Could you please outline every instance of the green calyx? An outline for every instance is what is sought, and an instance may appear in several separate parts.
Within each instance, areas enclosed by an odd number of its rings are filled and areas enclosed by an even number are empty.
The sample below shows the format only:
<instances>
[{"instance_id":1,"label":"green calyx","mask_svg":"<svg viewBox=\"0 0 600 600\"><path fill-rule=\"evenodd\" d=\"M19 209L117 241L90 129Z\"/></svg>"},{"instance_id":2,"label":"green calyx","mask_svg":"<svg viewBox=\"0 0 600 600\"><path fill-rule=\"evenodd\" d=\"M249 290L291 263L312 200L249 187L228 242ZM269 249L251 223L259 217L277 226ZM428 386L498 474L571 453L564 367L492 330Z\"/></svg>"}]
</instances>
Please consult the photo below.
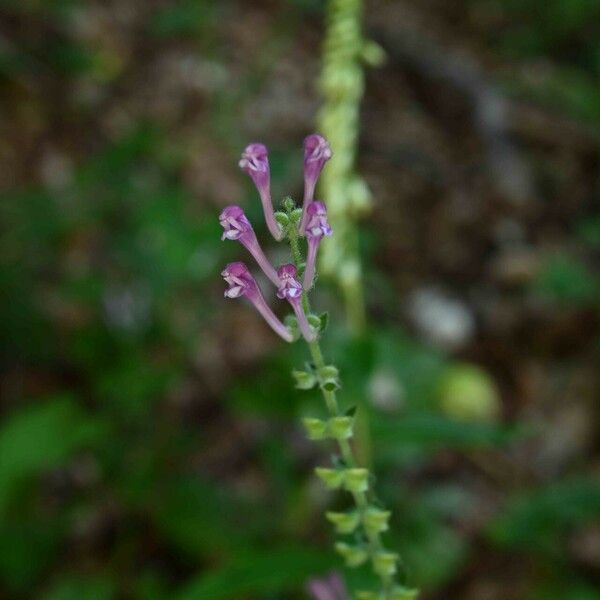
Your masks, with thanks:
<instances>
[{"instance_id":1,"label":"green calyx","mask_svg":"<svg viewBox=\"0 0 600 600\"><path fill-rule=\"evenodd\" d=\"M322 440L327 438L340 440L352 438L353 432L353 427L354 419L349 416L333 417L326 421L314 418L304 418L303 423L307 432L307 437L312 440ZM309 389L315 385L315 382L310 379L310 374L304 374L296 378L297 383L296 387L303 389Z\"/></svg>"},{"instance_id":2,"label":"green calyx","mask_svg":"<svg viewBox=\"0 0 600 600\"><path fill-rule=\"evenodd\" d=\"M381 533L389 529L389 520L391 516L391 512L372 507L367 508L362 517L363 524L367 533L372 535Z\"/></svg>"},{"instance_id":3,"label":"green calyx","mask_svg":"<svg viewBox=\"0 0 600 600\"><path fill-rule=\"evenodd\" d=\"M293 370L292 375L295 381L295 388L303 390L308 390L314 387L317 383L317 378L312 372L306 371L297 370ZM314 421L317 419L311 419ZM305 420L305 426L306 424L306 419Z\"/></svg>"},{"instance_id":4,"label":"green calyx","mask_svg":"<svg viewBox=\"0 0 600 600\"><path fill-rule=\"evenodd\" d=\"M381 578L386 580L392 578L396 572L397 569L398 555L392 552L380 551L375 554L372 559L373 563L373 569Z\"/></svg>"},{"instance_id":5,"label":"green calyx","mask_svg":"<svg viewBox=\"0 0 600 600\"><path fill-rule=\"evenodd\" d=\"M320 384L323 389L328 392L332 392L340 388L339 374L339 370L335 366L331 365L326 365L318 370L317 372Z\"/></svg>"},{"instance_id":6,"label":"green calyx","mask_svg":"<svg viewBox=\"0 0 600 600\"><path fill-rule=\"evenodd\" d=\"M361 545L352 545L341 542L337 542L335 546L336 551L342 556L349 567L357 567L363 564L367 561L369 555L367 549Z\"/></svg>"},{"instance_id":7,"label":"green calyx","mask_svg":"<svg viewBox=\"0 0 600 600\"><path fill-rule=\"evenodd\" d=\"M337 533L342 534L349 534L355 531L359 524L360 520L360 515L355 511L348 513L330 511L326 513L326 517L335 527Z\"/></svg>"},{"instance_id":8,"label":"green calyx","mask_svg":"<svg viewBox=\"0 0 600 600\"><path fill-rule=\"evenodd\" d=\"M336 489L343 488L352 493L361 493L368 490L369 471L365 468L334 469L318 467L314 470L317 475L329 489Z\"/></svg>"}]
</instances>

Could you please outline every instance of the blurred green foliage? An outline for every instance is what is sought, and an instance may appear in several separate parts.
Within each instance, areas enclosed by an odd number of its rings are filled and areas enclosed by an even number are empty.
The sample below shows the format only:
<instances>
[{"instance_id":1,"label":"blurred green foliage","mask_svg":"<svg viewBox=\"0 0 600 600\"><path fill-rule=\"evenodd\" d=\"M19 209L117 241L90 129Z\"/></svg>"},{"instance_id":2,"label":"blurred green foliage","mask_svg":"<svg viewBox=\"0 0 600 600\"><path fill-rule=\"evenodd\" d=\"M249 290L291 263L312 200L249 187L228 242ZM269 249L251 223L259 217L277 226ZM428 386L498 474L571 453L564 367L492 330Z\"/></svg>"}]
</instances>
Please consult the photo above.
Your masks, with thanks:
<instances>
[{"instance_id":1,"label":"blurred green foliage","mask_svg":"<svg viewBox=\"0 0 600 600\"><path fill-rule=\"evenodd\" d=\"M202 600L301 598L304 579L335 567L320 508L331 501L314 490L311 471L323 455L300 441L299 416L321 416L319 395L294 391L289 373L306 359L300 346L281 348L221 377L218 390L203 382L197 367L205 353L221 353L211 333L220 323L218 273L230 250L219 243L220 230L209 202L193 197L183 180L177 135L141 118L127 132L101 144L103 149L79 156L71 176L58 186L36 184L5 190L0 201L0 331L4 402L0 427L0 597L57 600L161 599ZM600 496L596 480L569 476L514 485L510 476L502 477L482 535L468 537L469 523L490 508L471 487L440 474L439 463L502 465L518 443L537 434L529 425L455 420L444 409L440 391L455 361L411 339L393 323L350 341L337 329L333 313L327 351L340 366L344 378L343 401L369 417L371 451L383 501L395 510L390 544L401 549L409 576L427 592L442 590L466 572L482 547L506 556L525 552L537 572L526 600L592 600L598 592L565 557L568 536L599 521ZM534 81L512 76L507 85L597 127L600 123L598 77L600 69L599 2L594 0L511 1L491 2L501 14L503 26L490 33L491 46L519 61L547 60L551 75ZM0 75L3 85L24 74L48 73L71 82L88 77L102 87L119 79L123 63L113 53L68 34L72 11L85 3L4 0L1 5L13 18L47 25L51 34L32 36L24 44L0 43ZM544 259L532 292L570 309L598 306L600 283L589 257L599 249L599 216L584 217L574 235L574 249ZM231 2L185 0L154 5L139 36L150 36L149 46L168 38L193 39L210 48ZM241 90L228 90L213 98L211 127L238 143L240 132L232 129L246 91L262 87L264 66L290 32L281 26ZM283 9L318 18L322 4L312 0L292 0ZM272 157L274 178L284 178L291 153L279 152ZM211 451L222 446L227 457L214 466ZM195 390L189 407L181 397L189 386ZM347 574L363 583L368 573ZM208 363L207 372L226 368Z\"/></svg>"}]
</instances>

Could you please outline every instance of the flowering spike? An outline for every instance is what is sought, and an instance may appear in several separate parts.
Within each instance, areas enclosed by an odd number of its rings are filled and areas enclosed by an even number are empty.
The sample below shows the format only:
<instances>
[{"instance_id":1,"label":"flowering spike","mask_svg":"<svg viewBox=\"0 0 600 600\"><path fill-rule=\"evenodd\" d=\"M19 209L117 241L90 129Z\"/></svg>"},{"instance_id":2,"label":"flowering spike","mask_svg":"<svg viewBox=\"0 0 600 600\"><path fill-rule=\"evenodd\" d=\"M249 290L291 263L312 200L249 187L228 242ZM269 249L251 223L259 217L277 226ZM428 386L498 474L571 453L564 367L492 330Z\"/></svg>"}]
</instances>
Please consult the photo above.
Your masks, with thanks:
<instances>
[{"instance_id":1,"label":"flowering spike","mask_svg":"<svg viewBox=\"0 0 600 600\"><path fill-rule=\"evenodd\" d=\"M317 180L326 162L332 157L332 153L329 144L325 138L318 134L311 134L304 139L304 184L303 215L300 227L300 233L304 235L307 225L308 216L307 213L307 208L309 204L313 199Z\"/></svg>"},{"instance_id":2,"label":"flowering spike","mask_svg":"<svg viewBox=\"0 0 600 600\"><path fill-rule=\"evenodd\" d=\"M296 279L297 269L293 264L286 264L279 267L277 273L281 282L277 295L280 299L287 299L291 305L296 315L301 333L308 342L312 342L316 339L316 335L309 323L301 303L302 295L302 284Z\"/></svg>"},{"instance_id":3,"label":"flowering spike","mask_svg":"<svg viewBox=\"0 0 600 600\"><path fill-rule=\"evenodd\" d=\"M229 287L224 294L226 298L236 298L244 296L251 302L275 332L288 342L294 341L291 333L279 319L274 314L267 304L255 280L243 262L234 262L228 264L221 274Z\"/></svg>"},{"instance_id":4,"label":"flowering spike","mask_svg":"<svg viewBox=\"0 0 600 600\"><path fill-rule=\"evenodd\" d=\"M328 222L325 204L319 201L312 201L306 209L307 221L305 234L308 242L308 249L305 273L304 274L304 289L309 290L313 284L315 270L316 258L318 247L323 237L332 235L332 230Z\"/></svg>"},{"instance_id":5,"label":"flowering spike","mask_svg":"<svg viewBox=\"0 0 600 600\"><path fill-rule=\"evenodd\" d=\"M242 154L239 165L252 179L259 193L261 200L266 223L271 233L278 242L283 238L283 233L274 216L270 190L270 171L267 146L259 143L254 143L247 146Z\"/></svg>"},{"instance_id":6,"label":"flowering spike","mask_svg":"<svg viewBox=\"0 0 600 600\"><path fill-rule=\"evenodd\" d=\"M240 207L236 205L230 205L223 210L220 215L219 220L224 232L221 239L237 240L249 251L263 271L267 276L276 286L280 287L280 281L276 271L267 258L261 248L254 231L249 221Z\"/></svg>"}]
</instances>

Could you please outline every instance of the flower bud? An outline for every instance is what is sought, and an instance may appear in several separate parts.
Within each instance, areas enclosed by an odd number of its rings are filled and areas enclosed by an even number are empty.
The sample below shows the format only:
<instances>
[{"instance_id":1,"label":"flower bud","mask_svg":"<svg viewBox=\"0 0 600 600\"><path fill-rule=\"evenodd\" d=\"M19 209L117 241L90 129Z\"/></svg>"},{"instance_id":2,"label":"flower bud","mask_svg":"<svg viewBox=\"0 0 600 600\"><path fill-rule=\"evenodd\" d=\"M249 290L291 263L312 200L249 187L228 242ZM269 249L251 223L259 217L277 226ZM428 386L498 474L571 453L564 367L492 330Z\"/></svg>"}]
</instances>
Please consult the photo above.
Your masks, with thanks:
<instances>
[{"instance_id":1,"label":"flower bud","mask_svg":"<svg viewBox=\"0 0 600 600\"><path fill-rule=\"evenodd\" d=\"M317 467L315 470L316 475L324 482L325 486L329 489L336 489L340 488L345 478L345 473L343 470L339 470L327 468Z\"/></svg>"},{"instance_id":2,"label":"flower bud","mask_svg":"<svg viewBox=\"0 0 600 600\"><path fill-rule=\"evenodd\" d=\"M291 197L287 196L282 201L282 207L288 212L292 212L295 208L295 203Z\"/></svg>"},{"instance_id":3,"label":"flower bud","mask_svg":"<svg viewBox=\"0 0 600 600\"><path fill-rule=\"evenodd\" d=\"M363 564L368 558L368 552L363 546L352 546L343 542L339 542L335 544L336 551L343 557L348 567L357 567Z\"/></svg>"},{"instance_id":4,"label":"flower bud","mask_svg":"<svg viewBox=\"0 0 600 600\"><path fill-rule=\"evenodd\" d=\"M288 225L289 223L289 218L287 214L281 211L274 212L274 216L277 222L284 227Z\"/></svg>"},{"instance_id":5,"label":"flower bud","mask_svg":"<svg viewBox=\"0 0 600 600\"><path fill-rule=\"evenodd\" d=\"M388 523L391 515L391 511L386 511L373 507L369 507L363 515L363 523L367 532L373 534L380 533L389 529Z\"/></svg>"},{"instance_id":6,"label":"flower bud","mask_svg":"<svg viewBox=\"0 0 600 600\"><path fill-rule=\"evenodd\" d=\"M328 427L331 436L339 440L351 438L353 433L353 421L352 417L346 416L340 416L338 417L334 417L329 420Z\"/></svg>"},{"instance_id":7,"label":"flower bud","mask_svg":"<svg viewBox=\"0 0 600 600\"><path fill-rule=\"evenodd\" d=\"M297 208L293 210L292 211L290 215L291 221L295 224L296 224L301 220L303 213L302 209L298 208Z\"/></svg>"},{"instance_id":8,"label":"flower bud","mask_svg":"<svg viewBox=\"0 0 600 600\"><path fill-rule=\"evenodd\" d=\"M327 512L326 515L327 519L335 526L337 533L342 534L348 534L353 532L359 524L360 518L357 512L346 513L340 512Z\"/></svg>"},{"instance_id":9,"label":"flower bud","mask_svg":"<svg viewBox=\"0 0 600 600\"><path fill-rule=\"evenodd\" d=\"M308 439L316 441L325 439L327 436L327 423L319 419L313 418L304 418L303 421L307 434Z\"/></svg>"},{"instance_id":10,"label":"flower bud","mask_svg":"<svg viewBox=\"0 0 600 600\"><path fill-rule=\"evenodd\" d=\"M396 553L388 552L377 552L373 558L373 569L379 576L385 579L389 579L396 573L398 556Z\"/></svg>"},{"instance_id":11,"label":"flower bud","mask_svg":"<svg viewBox=\"0 0 600 600\"><path fill-rule=\"evenodd\" d=\"M368 483L369 473L366 468L349 468L344 473L344 486L347 491L355 493L360 493L368 491Z\"/></svg>"}]
</instances>

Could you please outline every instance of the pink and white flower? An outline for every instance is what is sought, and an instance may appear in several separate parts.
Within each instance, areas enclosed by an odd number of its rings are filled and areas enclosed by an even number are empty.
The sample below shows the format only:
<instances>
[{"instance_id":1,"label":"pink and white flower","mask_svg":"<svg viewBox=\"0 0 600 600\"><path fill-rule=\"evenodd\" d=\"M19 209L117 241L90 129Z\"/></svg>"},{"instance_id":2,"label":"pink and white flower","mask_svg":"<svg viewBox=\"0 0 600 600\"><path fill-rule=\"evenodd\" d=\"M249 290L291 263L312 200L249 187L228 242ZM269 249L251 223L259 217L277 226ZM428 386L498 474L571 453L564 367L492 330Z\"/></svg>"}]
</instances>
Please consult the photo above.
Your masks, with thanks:
<instances>
[{"instance_id":1,"label":"pink and white flower","mask_svg":"<svg viewBox=\"0 0 600 600\"><path fill-rule=\"evenodd\" d=\"M304 141L304 184L303 215L300 226L300 233L304 234L306 229L308 217L307 210L309 203L313 201L316 184L322 170L325 164L332 156L332 152L328 142L323 136L315 133L306 137Z\"/></svg>"},{"instance_id":2,"label":"pink and white flower","mask_svg":"<svg viewBox=\"0 0 600 600\"><path fill-rule=\"evenodd\" d=\"M264 298L257 283L245 264L242 262L234 262L228 264L221 274L229 287L224 293L225 298L233 298L246 297L254 306L267 322L273 330L287 342L293 341L293 335L288 329L276 316L269 307Z\"/></svg>"},{"instance_id":3,"label":"pink and white flower","mask_svg":"<svg viewBox=\"0 0 600 600\"><path fill-rule=\"evenodd\" d=\"M274 216L270 188L270 171L267 147L260 143L252 143L246 147L239 162L240 168L251 177L259 193L261 200L266 223L273 237L278 241L282 239L283 233Z\"/></svg>"}]
</instances>

